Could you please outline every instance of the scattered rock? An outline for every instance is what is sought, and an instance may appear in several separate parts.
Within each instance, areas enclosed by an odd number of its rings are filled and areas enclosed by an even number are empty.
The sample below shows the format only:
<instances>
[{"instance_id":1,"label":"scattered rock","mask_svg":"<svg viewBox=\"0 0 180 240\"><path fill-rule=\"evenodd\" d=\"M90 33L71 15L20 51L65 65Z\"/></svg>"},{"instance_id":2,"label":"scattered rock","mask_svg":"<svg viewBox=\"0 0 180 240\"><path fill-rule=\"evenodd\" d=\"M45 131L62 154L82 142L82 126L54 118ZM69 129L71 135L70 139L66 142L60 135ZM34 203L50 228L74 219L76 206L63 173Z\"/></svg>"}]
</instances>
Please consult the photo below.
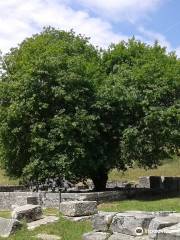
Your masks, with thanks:
<instances>
[{"instance_id":1,"label":"scattered rock","mask_svg":"<svg viewBox=\"0 0 180 240\"><path fill-rule=\"evenodd\" d=\"M95 231L102 232L100 231L104 232L108 231L110 226L112 222L113 217L118 213L115 212L99 212L98 214L94 215L92 219L93 228Z\"/></svg>"},{"instance_id":2,"label":"scattered rock","mask_svg":"<svg viewBox=\"0 0 180 240\"><path fill-rule=\"evenodd\" d=\"M87 233L83 235L83 240L107 240L110 236L111 234L110 233L100 232L89 232L91 233Z\"/></svg>"},{"instance_id":3,"label":"scattered rock","mask_svg":"<svg viewBox=\"0 0 180 240\"><path fill-rule=\"evenodd\" d=\"M38 227L42 225L43 225L56 222L60 219L59 218L55 216L46 216L41 219L28 223L27 222L27 226L28 230L33 230Z\"/></svg>"},{"instance_id":4,"label":"scattered rock","mask_svg":"<svg viewBox=\"0 0 180 240\"><path fill-rule=\"evenodd\" d=\"M39 203L39 198L38 197L30 196L32 197L27 197L27 204L38 205Z\"/></svg>"},{"instance_id":5,"label":"scattered rock","mask_svg":"<svg viewBox=\"0 0 180 240\"><path fill-rule=\"evenodd\" d=\"M157 239L158 234L159 230L160 230L166 227L169 227L178 223L178 218L176 217L170 216L166 216L168 217L157 217L152 220L149 226L148 232L149 238L150 239Z\"/></svg>"},{"instance_id":6,"label":"scattered rock","mask_svg":"<svg viewBox=\"0 0 180 240\"><path fill-rule=\"evenodd\" d=\"M108 240L148 240L148 236L135 237L133 236L123 234L119 233L114 233L113 236L112 234Z\"/></svg>"},{"instance_id":7,"label":"scattered rock","mask_svg":"<svg viewBox=\"0 0 180 240\"><path fill-rule=\"evenodd\" d=\"M141 188L156 189L162 189L162 180L161 176L142 176L144 177L140 177L139 180L139 187Z\"/></svg>"},{"instance_id":8,"label":"scattered rock","mask_svg":"<svg viewBox=\"0 0 180 240\"><path fill-rule=\"evenodd\" d=\"M21 224L18 220L14 219L9 219L1 218L0 216L0 237L8 237L16 231L16 230L21 228Z\"/></svg>"},{"instance_id":9,"label":"scattered rock","mask_svg":"<svg viewBox=\"0 0 180 240\"><path fill-rule=\"evenodd\" d=\"M60 205L60 211L66 216L75 217L84 216L93 215L97 213L97 202L95 201L71 201L69 202L62 202Z\"/></svg>"},{"instance_id":10,"label":"scattered rock","mask_svg":"<svg viewBox=\"0 0 180 240\"><path fill-rule=\"evenodd\" d=\"M73 222L80 222L90 220L92 220L93 216L94 215L90 215L88 216L74 217L64 216L64 218Z\"/></svg>"},{"instance_id":11,"label":"scattered rock","mask_svg":"<svg viewBox=\"0 0 180 240\"><path fill-rule=\"evenodd\" d=\"M39 219L42 218L42 210L41 206L37 205L34 205L28 204L26 205L17 207L13 210L12 214L12 218L15 219L20 220L24 219L28 222L31 222Z\"/></svg>"},{"instance_id":12,"label":"scattered rock","mask_svg":"<svg viewBox=\"0 0 180 240\"><path fill-rule=\"evenodd\" d=\"M59 240L62 238L60 237L55 235L43 234L39 234L35 237L42 240Z\"/></svg>"},{"instance_id":13,"label":"scattered rock","mask_svg":"<svg viewBox=\"0 0 180 240\"><path fill-rule=\"evenodd\" d=\"M159 233L158 232L157 240L180 240L180 222L179 224L171 226L172 227L169 227L161 229Z\"/></svg>"},{"instance_id":14,"label":"scattered rock","mask_svg":"<svg viewBox=\"0 0 180 240\"><path fill-rule=\"evenodd\" d=\"M154 217L153 214L147 213L139 213L135 212L130 213L126 212L128 213L119 213L114 216L110 229L112 232L116 232L125 234L133 236L141 236L147 234L147 231L149 227L149 225L151 221Z\"/></svg>"}]
</instances>

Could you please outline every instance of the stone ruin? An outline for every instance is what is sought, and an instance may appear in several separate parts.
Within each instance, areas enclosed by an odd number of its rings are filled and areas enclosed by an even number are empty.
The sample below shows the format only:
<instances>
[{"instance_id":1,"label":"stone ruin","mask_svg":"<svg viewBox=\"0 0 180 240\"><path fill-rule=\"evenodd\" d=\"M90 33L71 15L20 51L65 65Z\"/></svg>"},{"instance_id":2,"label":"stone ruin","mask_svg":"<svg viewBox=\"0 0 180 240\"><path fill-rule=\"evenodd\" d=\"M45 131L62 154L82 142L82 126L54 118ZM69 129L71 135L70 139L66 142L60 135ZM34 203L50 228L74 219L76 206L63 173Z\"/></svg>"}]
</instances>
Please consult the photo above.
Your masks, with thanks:
<instances>
[{"instance_id":1,"label":"stone ruin","mask_svg":"<svg viewBox=\"0 0 180 240\"><path fill-rule=\"evenodd\" d=\"M137 211L115 212L98 212L97 207L97 201L70 201L60 203L60 211L64 216L67 219L71 221L78 221L91 220L93 228L93 232L85 233L82 237L83 240L180 240L180 213L168 211L153 212ZM57 221L60 219L55 216L42 216L42 208L38 205L28 204L23 206L13 206L14 208L12 212L11 219L0 218L0 237L8 237L18 229L22 227L21 220L25 220L27 223L27 229L32 230L44 224L52 223ZM39 238L43 240L44 235L40 234ZM61 238L55 235L53 239L59 239Z\"/></svg>"},{"instance_id":2,"label":"stone ruin","mask_svg":"<svg viewBox=\"0 0 180 240\"><path fill-rule=\"evenodd\" d=\"M80 221L88 219L92 220L93 231L89 233L85 233L82 237L83 240L180 240L180 213L170 212L171 211L151 212L134 211L118 212L97 212L97 202L86 201L86 202L73 201L71 202L67 202L61 203L60 210L65 216L67 218L73 221Z\"/></svg>"},{"instance_id":3,"label":"stone ruin","mask_svg":"<svg viewBox=\"0 0 180 240\"><path fill-rule=\"evenodd\" d=\"M164 212L142 212L138 211L134 212L132 211L122 212L118 213L112 212L113 213L104 212L100 212L92 218L93 230L92 232L83 235L83 240L180 240L180 213Z\"/></svg>"},{"instance_id":4,"label":"stone ruin","mask_svg":"<svg viewBox=\"0 0 180 240\"><path fill-rule=\"evenodd\" d=\"M55 222L59 220L59 218L55 216L43 216L42 209L40 205L26 204L28 205L20 206L11 206L13 207L13 211L11 213L11 218L9 219L4 218L0 217L0 237L8 238L11 234L13 234L19 229L22 227L22 222L20 221L26 221L28 230L32 230L42 225Z\"/></svg>"}]
</instances>

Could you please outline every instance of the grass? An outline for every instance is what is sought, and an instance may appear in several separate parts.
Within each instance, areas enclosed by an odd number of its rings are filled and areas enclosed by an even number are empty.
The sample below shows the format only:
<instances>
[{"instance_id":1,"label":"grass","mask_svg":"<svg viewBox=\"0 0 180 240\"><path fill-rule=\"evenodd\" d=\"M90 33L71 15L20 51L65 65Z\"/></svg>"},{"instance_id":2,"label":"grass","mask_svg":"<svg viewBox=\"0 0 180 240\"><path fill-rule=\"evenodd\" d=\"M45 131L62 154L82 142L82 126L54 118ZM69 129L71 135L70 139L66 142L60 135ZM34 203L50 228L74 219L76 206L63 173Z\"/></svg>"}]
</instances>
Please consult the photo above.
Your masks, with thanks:
<instances>
[{"instance_id":1,"label":"grass","mask_svg":"<svg viewBox=\"0 0 180 240\"><path fill-rule=\"evenodd\" d=\"M180 198L173 198L169 199L165 199L149 201L130 200L120 201L121 202L104 203L100 205L99 206L99 210L104 211L119 211L117 212L126 211L132 211L130 210L137 211L175 211L180 212Z\"/></svg>"},{"instance_id":2,"label":"grass","mask_svg":"<svg viewBox=\"0 0 180 240\"><path fill-rule=\"evenodd\" d=\"M18 185L19 181L16 179L12 179L7 176L4 171L5 170L0 169L0 185Z\"/></svg>"},{"instance_id":3,"label":"grass","mask_svg":"<svg viewBox=\"0 0 180 240\"><path fill-rule=\"evenodd\" d=\"M163 165L159 166L157 169L147 170L139 168L129 169L125 172L124 173L115 169L110 172L109 176L109 180L112 181L138 181L138 178L142 176L180 176L180 157L177 156L173 158L166 160Z\"/></svg>"},{"instance_id":4,"label":"grass","mask_svg":"<svg viewBox=\"0 0 180 240\"><path fill-rule=\"evenodd\" d=\"M10 240L25 240L29 239L29 240L33 239L32 240L38 239L36 237L37 234L41 233L45 234L44 233L52 235L56 235L61 237L61 240L81 240L82 238L83 233L85 233L91 231L92 231L91 223L88 221L77 223L66 220L62 217L60 217L60 219L57 223L45 225L38 228L32 231L29 231L27 230L25 224L22 229L16 232L17 233L13 235L8 238ZM0 239L4 239L5 238L0 238Z\"/></svg>"},{"instance_id":5,"label":"grass","mask_svg":"<svg viewBox=\"0 0 180 240\"><path fill-rule=\"evenodd\" d=\"M6 218L10 218L11 217L11 213L8 211L0 211L0 217Z\"/></svg>"}]
</instances>

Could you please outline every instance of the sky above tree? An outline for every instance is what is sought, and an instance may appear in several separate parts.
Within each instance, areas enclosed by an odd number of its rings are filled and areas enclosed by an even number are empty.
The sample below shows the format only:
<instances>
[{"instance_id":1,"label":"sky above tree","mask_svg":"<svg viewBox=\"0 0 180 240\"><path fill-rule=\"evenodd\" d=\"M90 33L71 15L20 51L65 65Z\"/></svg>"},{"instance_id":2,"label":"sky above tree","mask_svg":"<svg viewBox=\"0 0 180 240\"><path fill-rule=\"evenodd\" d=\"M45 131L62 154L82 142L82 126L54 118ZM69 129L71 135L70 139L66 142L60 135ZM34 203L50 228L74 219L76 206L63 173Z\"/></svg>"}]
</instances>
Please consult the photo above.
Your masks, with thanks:
<instances>
[{"instance_id":1,"label":"sky above tree","mask_svg":"<svg viewBox=\"0 0 180 240\"><path fill-rule=\"evenodd\" d=\"M167 47L168 51L176 51L179 57L180 55L180 37L179 33L180 23L180 15L179 17L180 4L180 0L32 0L28 1L20 0L0 0L0 49L5 53L12 47L16 47L23 39L42 30L43 26L51 26L60 29L67 30L74 29L75 33L80 33L91 38L91 41L94 45L105 48L111 43L116 43L121 40L126 40L133 36L141 40L151 44L157 39L161 45Z\"/></svg>"}]
</instances>

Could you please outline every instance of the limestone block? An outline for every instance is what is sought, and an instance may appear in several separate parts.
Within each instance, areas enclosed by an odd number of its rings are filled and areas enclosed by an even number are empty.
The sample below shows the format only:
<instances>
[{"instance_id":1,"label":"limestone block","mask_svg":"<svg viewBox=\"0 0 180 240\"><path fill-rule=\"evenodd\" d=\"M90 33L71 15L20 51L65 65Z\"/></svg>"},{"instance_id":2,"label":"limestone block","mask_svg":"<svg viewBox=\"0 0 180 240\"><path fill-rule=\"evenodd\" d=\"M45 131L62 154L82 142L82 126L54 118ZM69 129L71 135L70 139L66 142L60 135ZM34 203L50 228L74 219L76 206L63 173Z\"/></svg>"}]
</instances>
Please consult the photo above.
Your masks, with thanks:
<instances>
[{"instance_id":1,"label":"limestone block","mask_svg":"<svg viewBox=\"0 0 180 240\"><path fill-rule=\"evenodd\" d=\"M44 216L43 218L32 222L27 223L27 226L28 230L33 230L38 227L42 225L45 225L51 223L57 222L59 219L58 217L54 216Z\"/></svg>"},{"instance_id":2,"label":"limestone block","mask_svg":"<svg viewBox=\"0 0 180 240\"><path fill-rule=\"evenodd\" d=\"M60 211L66 216L76 217L83 216L87 216L92 215L97 213L97 202L95 201L72 201L68 202L62 202L60 205Z\"/></svg>"},{"instance_id":3,"label":"limestone block","mask_svg":"<svg viewBox=\"0 0 180 240\"><path fill-rule=\"evenodd\" d=\"M176 217L170 216L166 216L168 217L157 217L152 220L149 226L148 232L149 238L150 239L155 240L153 239L157 239L158 234L159 230L160 230L166 227L169 227L178 223L178 218ZM180 218L179 219L180 221Z\"/></svg>"},{"instance_id":4,"label":"limestone block","mask_svg":"<svg viewBox=\"0 0 180 240\"><path fill-rule=\"evenodd\" d=\"M41 206L37 205L34 205L28 204L26 205L17 207L13 210L12 214L12 218L15 219L20 220L24 219L28 222L31 222L39 219L42 218L42 210Z\"/></svg>"},{"instance_id":5,"label":"limestone block","mask_svg":"<svg viewBox=\"0 0 180 240\"><path fill-rule=\"evenodd\" d=\"M140 177L139 180L139 187L143 188L154 189L161 189L162 187L162 180L160 176L142 176L144 177Z\"/></svg>"},{"instance_id":6,"label":"limestone block","mask_svg":"<svg viewBox=\"0 0 180 240\"><path fill-rule=\"evenodd\" d=\"M115 212L99 212L99 213L93 216L92 220L93 228L95 231L104 232L108 231L110 226L112 222L113 217L118 213Z\"/></svg>"},{"instance_id":7,"label":"limestone block","mask_svg":"<svg viewBox=\"0 0 180 240\"><path fill-rule=\"evenodd\" d=\"M108 240L149 240L147 235L145 236L137 237L123 234L119 233L114 233L113 236L112 234Z\"/></svg>"},{"instance_id":8,"label":"limestone block","mask_svg":"<svg viewBox=\"0 0 180 240\"><path fill-rule=\"evenodd\" d=\"M0 237L8 237L12 234L18 229L21 227L21 224L18 220L14 219L9 219L1 218L0 216Z\"/></svg>"},{"instance_id":9,"label":"limestone block","mask_svg":"<svg viewBox=\"0 0 180 240\"><path fill-rule=\"evenodd\" d=\"M83 235L83 240L105 240L109 239L109 238L111 234L106 232L89 232L91 233L87 233Z\"/></svg>"},{"instance_id":10,"label":"limestone block","mask_svg":"<svg viewBox=\"0 0 180 240\"><path fill-rule=\"evenodd\" d=\"M126 212L128 213L119 213L114 216L111 224L110 229L112 232L116 232L125 234L133 236L141 236L147 234L147 233L149 226L150 223L154 217L153 214L147 213L134 212L130 213Z\"/></svg>"},{"instance_id":11,"label":"limestone block","mask_svg":"<svg viewBox=\"0 0 180 240\"><path fill-rule=\"evenodd\" d=\"M158 233L157 240L180 240L180 222L179 224L171 226L172 227L169 227L161 229L162 230Z\"/></svg>"},{"instance_id":12,"label":"limestone block","mask_svg":"<svg viewBox=\"0 0 180 240\"><path fill-rule=\"evenodd\" d=\"M43 234L39 234L35 237L37 237L37 239L46 240L59 240L63 238L60 237L55 235Z\"/></svg>"}]
</instances>

